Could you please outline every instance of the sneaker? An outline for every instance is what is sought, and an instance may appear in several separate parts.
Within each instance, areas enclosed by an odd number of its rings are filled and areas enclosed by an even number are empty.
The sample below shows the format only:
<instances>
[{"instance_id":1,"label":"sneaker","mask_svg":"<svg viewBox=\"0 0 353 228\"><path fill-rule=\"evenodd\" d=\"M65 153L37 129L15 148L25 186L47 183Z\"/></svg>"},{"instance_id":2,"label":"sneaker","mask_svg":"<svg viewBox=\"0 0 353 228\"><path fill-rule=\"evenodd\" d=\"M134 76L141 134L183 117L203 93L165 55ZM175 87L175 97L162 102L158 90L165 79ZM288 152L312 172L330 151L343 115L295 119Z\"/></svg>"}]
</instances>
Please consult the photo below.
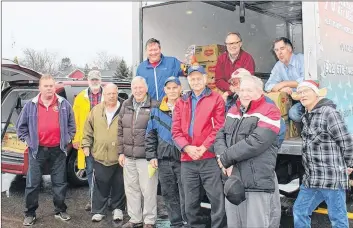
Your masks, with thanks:
<instances>
[{"instance_id":1,"label":"sneaker","mask_svg":"<svg viewBox=\"0 0 353 228\"><path fill-rule=\"evenodd\" d=\"M141 223L136 223L128 222L121 227L123 228L142 228L143 226L143 224Z\"/></svg>"},{"instance_id":2,"label":"sneaker","mask_svg":"<svg viewBox=\"0 0 353 228\"><path fill-rule=\"evenodd\" d=\"M112 211L113 216L113 220L123 220L123 212L119 209L114 209L113 213Z\"/></svg>"},{"instance_id":3,"label":"sneaker","mask_svg":"<svg viewBox=\"0 0 353 228\"><path fill-rule=\"evenodd\" d=\"M85 211L91 211L91 203L87 203L85 207Z\"/></svg>"},{"instance_id":4,"label":"sneaker","mask_svg":"<svg viewBox=\"0 0 353 228\"><path fill-rule=\"evenodd\" d=\"M30 226L34 224L36 220L36 217L34 216L25 216L25 218L23 222L23 225L26 226Z\"/></svg>"},{"instance_id":5,"label":"sneaker","mask_svg":"<svg viewBox=\"0 0 353 228\"><path fill-rule=\"evenodd\" d=\"M102 221L102 220L105 216L106 215L98 214L94 214L92 217L92 221L94 222L98 222Z\"/></svg>"},{"instance_id":6,"label":"sneaker","mask_svg":"<svg viewBox=\"0 0 353 228\"><path fill-rule=\"evenodd\" d=\"M59 212L61 213L55 214L55 218L60 219L64 221L67 221L71 219L70 215L65 212Z\"/></svg>"}]
</instances>

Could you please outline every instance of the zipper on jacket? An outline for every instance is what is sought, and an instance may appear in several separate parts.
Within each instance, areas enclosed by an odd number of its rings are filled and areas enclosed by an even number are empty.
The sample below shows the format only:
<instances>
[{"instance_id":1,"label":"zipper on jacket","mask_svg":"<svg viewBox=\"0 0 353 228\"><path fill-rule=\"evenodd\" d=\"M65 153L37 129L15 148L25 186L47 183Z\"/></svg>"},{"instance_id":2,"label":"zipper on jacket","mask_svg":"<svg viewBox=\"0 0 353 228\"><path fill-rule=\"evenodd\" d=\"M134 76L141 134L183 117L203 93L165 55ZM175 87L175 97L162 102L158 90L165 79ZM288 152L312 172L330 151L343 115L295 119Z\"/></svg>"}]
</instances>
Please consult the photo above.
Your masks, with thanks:
<instances>
[{"instance_id":1,"label":"zipper on jacket","mask_svg":"<svg viewBox=\"0 0 353 228\"><path fill-rule=\"evenodd\" d=\"M157 100L159 100L158 89L157 78L156 71L156 67L158 66L154 67L154 72L155 86L156 92Z\"/></svg>"}]
</instances>

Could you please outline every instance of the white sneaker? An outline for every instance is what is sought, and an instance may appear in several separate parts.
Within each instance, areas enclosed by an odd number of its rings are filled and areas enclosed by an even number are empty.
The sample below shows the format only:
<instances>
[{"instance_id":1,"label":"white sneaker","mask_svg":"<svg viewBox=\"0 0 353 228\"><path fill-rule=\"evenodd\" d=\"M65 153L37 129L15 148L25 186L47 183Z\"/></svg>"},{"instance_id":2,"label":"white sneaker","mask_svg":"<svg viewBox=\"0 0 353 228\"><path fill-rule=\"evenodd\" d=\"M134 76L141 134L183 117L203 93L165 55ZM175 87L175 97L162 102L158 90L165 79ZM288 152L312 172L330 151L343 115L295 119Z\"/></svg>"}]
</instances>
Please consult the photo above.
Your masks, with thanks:
<instances>
[{"instance_id":1,"label":"white sneaker","mask_svg":"<svg viewBox=\"0 0 353 228\"><path fill-rule=\"evenodd\" d=\"M100 222L105 216L106 215L98 214L94 214L92 217L92 221L95 222Z\"/></svg>"},{"instance_id":2,"label":"white sneaker","mask_svg":"<svg viewBox=\"0 0 353 228\"><path fill-rule=\"evenodd\" d=\"M113 220L123 220L123 212L119 209L114 209L112 213L113 215Z\"/></svg>"}]
</instances>

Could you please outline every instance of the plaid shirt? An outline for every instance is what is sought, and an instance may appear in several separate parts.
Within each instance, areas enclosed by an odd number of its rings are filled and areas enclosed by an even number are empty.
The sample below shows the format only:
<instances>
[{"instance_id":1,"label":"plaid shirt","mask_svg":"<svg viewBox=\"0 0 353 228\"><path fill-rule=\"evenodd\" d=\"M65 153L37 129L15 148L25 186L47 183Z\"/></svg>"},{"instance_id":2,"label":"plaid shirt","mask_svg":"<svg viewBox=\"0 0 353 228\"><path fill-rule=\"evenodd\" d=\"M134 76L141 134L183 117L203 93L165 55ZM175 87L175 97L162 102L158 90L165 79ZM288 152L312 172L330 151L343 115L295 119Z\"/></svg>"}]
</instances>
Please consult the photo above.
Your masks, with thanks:
<instances>
[{"instance_id":1,"label":"plaid shirt","mask_svg":"<svg viewBox=\"0 0 353 228\"><path fill-rule=\"evenodd\" d=\"M348 182L347 167L352 167L353 163L353 136L349 133L346 125L340 113L335 109L336 107L332 101L324 98L318 103L310 113L306 112L302 119L303 123L302 137L303 141L302 154L302 160L304 168L303 184L308 188L341 189L348 189Z\"/></svg>"},{"instance_id":2,"label":"plaid shirt","mask_svg":"<svg viewBox=\"0 0 353 228\"><path fill-rule=\"evenodd\" d=\"M94 94L92 93L90 87L88 90L88 94L90 102L90 108L92 111L92 108L101 102L102 92L102 87L99 92L100 93Z\"/></svg>"}]
</instances>

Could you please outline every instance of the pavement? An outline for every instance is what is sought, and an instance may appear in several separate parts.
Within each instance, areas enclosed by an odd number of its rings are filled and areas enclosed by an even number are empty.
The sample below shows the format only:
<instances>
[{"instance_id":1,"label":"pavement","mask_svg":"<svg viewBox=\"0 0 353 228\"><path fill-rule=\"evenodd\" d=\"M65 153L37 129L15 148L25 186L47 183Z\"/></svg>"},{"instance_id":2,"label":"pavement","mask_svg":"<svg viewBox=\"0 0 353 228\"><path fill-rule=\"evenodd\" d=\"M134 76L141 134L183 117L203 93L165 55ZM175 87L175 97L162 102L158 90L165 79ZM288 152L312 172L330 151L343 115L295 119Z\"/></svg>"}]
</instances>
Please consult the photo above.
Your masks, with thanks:
<instances>
[{"instance_id":1,"label":"pavement","mask_svg":"<svg viewBox=\"0 0 353 228\"><path fill-rule=\"evenodd\" d=\"M84 211L84 207L88 200L87 191L87 187L74 188L69 187L67 194L67 198L66 203L68 207L68 212L72 218L70 221L66 222L61 221L54 218L53 204L52 200L50 176L43 176L43 186L40 191L39 202L39 207L37 211L37 222L33 227L56 228L68 227L72 228L79 227L90 227L95 228L120 227L113 223L111 213L100 223L91 223L91 213ZM2 174L1 199L1 227L6 228L13 228L22 227L24 206L24 200L25 178L9 174ZM168 215L162 198L158 195L158 215L157 228L164 228L169 227ZM314 213L312 217L312 228L322 228L331 227L327 214ZM282 215L281 222L281 228L293 228L293 216ZM348 205L348 210L353 211L353 206L351 201ZM353 220L350 220L350 227L353 227ZM124 220L128 221L128 217L125 213ZM204 209L204 213L209 214L209 210Z\"/></svg>"}]
</instances>

